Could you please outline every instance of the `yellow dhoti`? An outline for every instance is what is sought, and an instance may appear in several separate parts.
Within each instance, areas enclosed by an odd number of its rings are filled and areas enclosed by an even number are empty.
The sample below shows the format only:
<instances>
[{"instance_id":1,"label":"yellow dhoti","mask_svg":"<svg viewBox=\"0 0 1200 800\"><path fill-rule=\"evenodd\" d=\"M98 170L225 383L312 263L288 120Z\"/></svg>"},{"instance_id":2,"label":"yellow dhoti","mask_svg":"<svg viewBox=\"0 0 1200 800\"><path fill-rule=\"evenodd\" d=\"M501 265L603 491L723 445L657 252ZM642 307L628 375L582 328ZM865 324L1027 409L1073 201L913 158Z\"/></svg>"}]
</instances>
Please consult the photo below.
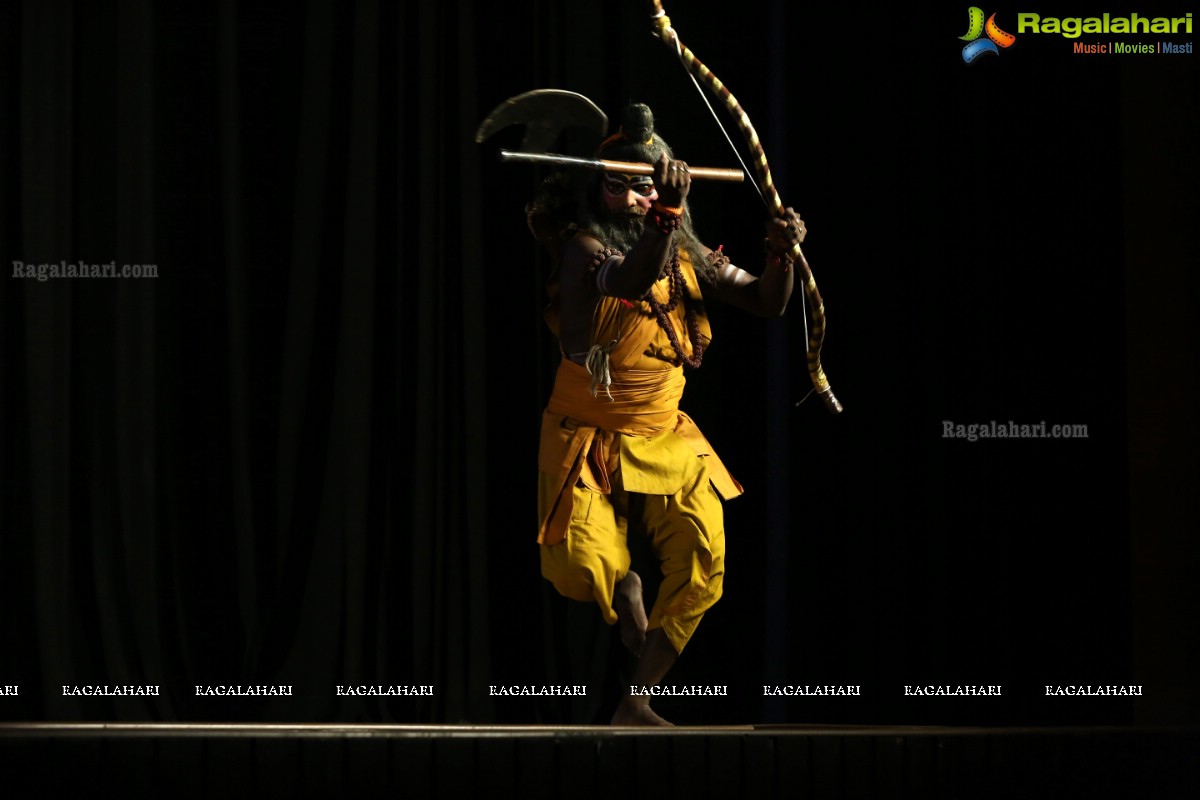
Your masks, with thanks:
<instances>
[{"instance_id":1,"label":"yellow dhoti","mask_svg":"<svg viewBox=\"0 0 1200 800\"><path fill-rule=\"evenodd\" d=\"M631 493L643 496L641 521L660 560L663 577L649 620L650 629L662 628L677 652L681 652L704 614L721 597L724 568L724 537L722 501L742 492L692 420L677 408L685 384L682 368L662 360L663 344L670 345L649 312L605 297L598 312L594 341L618 342L610 354L611 399L603 389L593 398L591 377L584 367L565 358L560 365L554 390L543 419L539 457L539 512L542 573L562 595L575 600L596 602L609 625L618 621L613 605L614 587L631 569L627 541ZM676 320L682 341L687 341L681 307ZM689 287L696 285L694 274L687 268Z\"/></svg>"}]
</instances>

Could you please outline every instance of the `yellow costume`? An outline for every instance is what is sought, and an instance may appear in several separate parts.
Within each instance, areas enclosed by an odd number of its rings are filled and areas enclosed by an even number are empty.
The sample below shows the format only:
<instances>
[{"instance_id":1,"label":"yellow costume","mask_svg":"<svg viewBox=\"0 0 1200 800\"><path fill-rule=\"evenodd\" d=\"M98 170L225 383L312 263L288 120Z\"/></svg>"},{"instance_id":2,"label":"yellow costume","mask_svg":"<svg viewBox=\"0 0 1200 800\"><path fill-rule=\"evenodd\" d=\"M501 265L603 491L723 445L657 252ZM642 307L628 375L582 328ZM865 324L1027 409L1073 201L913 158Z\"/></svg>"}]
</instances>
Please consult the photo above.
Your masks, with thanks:
<instances>
[{"instance_id":1,"label":"yellow costume","mask_svg":"<svg viewBox=\"0 0 1200 800\"><path fill-rule=\"evenodd\" d=\"M592 344L607 346L612 384L593 395L594 380L585 367L563 357L543 419L539 455L539 537L542 572L562 595L579 601L596 601L609 625L618 621L613 605L614 586L630 571L630 557L626 542L629 493L645 495L643 522L661 561L663 580L648 621L651 629L661 627L677 652L681 652L704 614L722 595L724 536L721 500L741 495L742 487L732 478L694 422L677 407L686 381L670 342L645 300L632 304L614 297L600 298L592 329ZM669 314L684 354L692 356L683 301ZM696 274L681 251L680 264L692 307L701 307ZM666 277L652 288L659 303L669 302ZM700 338L706 343L712 334L701 309L697 316ZM558 334L553 303L547 321Z\"/></svg>"}]
</instances>

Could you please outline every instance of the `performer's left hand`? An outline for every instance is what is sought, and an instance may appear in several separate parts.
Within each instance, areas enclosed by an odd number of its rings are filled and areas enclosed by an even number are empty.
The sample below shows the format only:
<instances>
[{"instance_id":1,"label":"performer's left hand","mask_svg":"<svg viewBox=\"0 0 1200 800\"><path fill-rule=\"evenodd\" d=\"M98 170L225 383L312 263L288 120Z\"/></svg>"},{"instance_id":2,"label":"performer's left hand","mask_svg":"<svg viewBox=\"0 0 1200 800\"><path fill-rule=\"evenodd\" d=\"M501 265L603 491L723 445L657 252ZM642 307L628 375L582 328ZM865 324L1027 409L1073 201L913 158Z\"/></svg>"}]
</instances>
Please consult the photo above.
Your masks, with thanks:
<instances>
[{"instance_id":1,"label":"performer's left hand","mask_svg":"<svg viewBox=\"0 0 1200 800\"><path fill-rule=\"evenodd\" d=\"M791 253L795 247L804 241L806 234L806 226L797 212L793 208L787 207L783 218L772 218L767 221L767 249L770 253L783 256Z\"/></svg>"}]
</instances>

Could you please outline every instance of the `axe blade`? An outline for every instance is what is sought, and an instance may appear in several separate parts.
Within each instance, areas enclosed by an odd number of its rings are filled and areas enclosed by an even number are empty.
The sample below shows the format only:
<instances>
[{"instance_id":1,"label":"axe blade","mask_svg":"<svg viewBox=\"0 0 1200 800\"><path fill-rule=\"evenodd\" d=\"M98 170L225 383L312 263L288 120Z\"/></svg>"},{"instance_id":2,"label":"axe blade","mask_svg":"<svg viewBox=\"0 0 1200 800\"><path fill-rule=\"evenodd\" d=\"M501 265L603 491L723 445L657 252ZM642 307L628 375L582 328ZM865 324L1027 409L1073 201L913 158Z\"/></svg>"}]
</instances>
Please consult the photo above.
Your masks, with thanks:
<instances>
[{"instance_id":1,"label":"axe blade","mask_svg":"<svg viewBox=\"0 0 1200 800\"><path fill-rule=\"evenodd\" d=\"M582 127L596 132L600 140L606 135L608 123L607 116L592 101L578 93L556 89L536 89L508 99L497 106L483 121L476 134L475 141L480 144L499 130L513 125L525 124L525 133L520 148L521 152L544 153L551 149L562 131L570 127Z\"/></svg>"}]
</instances>

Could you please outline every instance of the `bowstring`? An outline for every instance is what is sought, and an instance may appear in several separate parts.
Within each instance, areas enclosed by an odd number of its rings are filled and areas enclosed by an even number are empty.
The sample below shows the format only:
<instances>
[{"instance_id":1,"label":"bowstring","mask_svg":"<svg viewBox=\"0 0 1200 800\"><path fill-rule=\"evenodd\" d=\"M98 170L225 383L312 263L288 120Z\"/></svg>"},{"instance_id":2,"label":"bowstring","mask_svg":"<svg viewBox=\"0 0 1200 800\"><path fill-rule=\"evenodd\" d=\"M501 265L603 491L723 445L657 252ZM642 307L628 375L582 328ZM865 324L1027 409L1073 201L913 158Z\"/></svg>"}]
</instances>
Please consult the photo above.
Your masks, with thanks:
<instances>
[{"instance_id":1,"label":"bowstring","mask_svg":"<svg viewBox=\"0 0 1200 800\"><path fill-rule=\"evenodd\" d=\"M733 151L744 172L750 179L750 183L762 201L768 212L772 212L772 207L763 194L754 175L744 162L741 155L711 104L705 92L687 65L686 61L683 55L681 43L677 34L672 27L671 32L674 45L674 49L686 74L692 82L719 128Z\"/></svg>"},{"instance_id":2,"label":"bowstring","mask_svg":"<svg viewBox=\"0 0 1200 800\"><path fill-rule=\"evenodd\" d=\"M683 55L681 42L676 32L671 28L671 33L676 54L687 75L695 87L743 169L746 175L750 177L750 183L766 207L769 214L773 213L773 208L764 196L754 175L746 165L738 149L711 104L707 95L690 69L688 69L686 60ZM807 292L801 291L801 311L804 328L806 332L804 339L806 356L810 351L810 344L807 334L808 328L807 309L808 301ZM813 394L816 388L811 388L794 406L799 406Z\"/></svg>"}]
</instances>

